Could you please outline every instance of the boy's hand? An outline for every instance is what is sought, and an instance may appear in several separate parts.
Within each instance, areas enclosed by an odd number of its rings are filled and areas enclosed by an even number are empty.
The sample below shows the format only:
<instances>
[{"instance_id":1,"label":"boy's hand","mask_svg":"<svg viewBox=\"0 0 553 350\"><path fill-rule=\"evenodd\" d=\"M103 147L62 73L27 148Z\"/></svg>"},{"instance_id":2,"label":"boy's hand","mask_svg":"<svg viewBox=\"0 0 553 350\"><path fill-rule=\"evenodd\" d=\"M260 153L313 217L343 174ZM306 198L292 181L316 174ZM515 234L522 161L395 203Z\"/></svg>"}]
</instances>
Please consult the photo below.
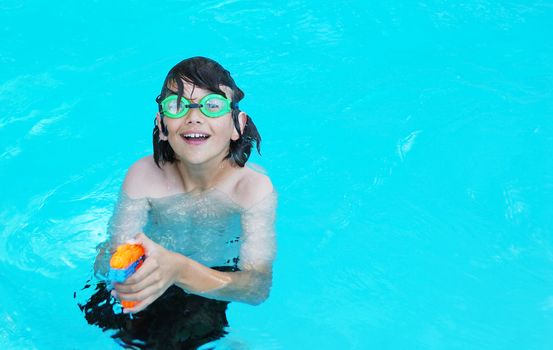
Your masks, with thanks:
<instances>
[{"instance_id":1,"label":"boy's hand","mask_svg":"<svg viewBox=\"0 0 553 350\"><path fill-rule=\"evenodd\" d=\"M124 282L115 284L115 292L111 294L122 300L129 301L138 301L139 303L133 307L124 309L123 313L136 313L143 310L163 294L174 283L178 272L177 259L175 259L175 253L157 244L148 238L144 233L140 233L135 237L136 243L142 244L145 250L146 258L141 267L130 277Z\"/></svg>"}]
</instances>

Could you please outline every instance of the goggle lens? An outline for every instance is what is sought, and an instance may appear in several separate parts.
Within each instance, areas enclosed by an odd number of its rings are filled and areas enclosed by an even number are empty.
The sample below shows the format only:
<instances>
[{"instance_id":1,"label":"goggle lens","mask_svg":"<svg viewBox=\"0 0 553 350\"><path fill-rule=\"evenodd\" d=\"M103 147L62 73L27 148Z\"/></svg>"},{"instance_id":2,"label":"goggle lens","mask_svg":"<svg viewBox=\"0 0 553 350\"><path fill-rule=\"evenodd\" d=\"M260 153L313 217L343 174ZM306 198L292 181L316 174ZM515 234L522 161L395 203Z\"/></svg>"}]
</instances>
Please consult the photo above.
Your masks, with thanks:
<instances>
[{"instance_id":1,"label":"goggle lens","mask_svg":"<svg viewBox=\"0 0 553 350\"><path fill-rule=\"evenodd\" d=\"M216 94L210 94L201 99L200 104L191 104L186 98L182 97L180 101L180 105L178 107L178 97L175 95L171 95L165 98L161 103L162 110L165 116L172 118L181 118L187 113L190 108L199 108L204 115L211 118L219 117L231 111L231 101L223 96Z\"/></svg>"},{"instance_id":2,"label":"goggle lens","mask_svg":"<svg viewBox=\"0 0 553 350\"><path fill-rule=\"evenodd\" d=\"M176 99L172 99L165 104L164 108L164 112L167 114L173 115L175 116L181 113L185 108L185 104L182 100L180 106L176 106L178 105L178 100Z\"/></svg>"},{"instance_id":3,"label":"goggle lens","mask_svg":"<svg viewBox=\"0 0 553 350\"><path fill-rule=\"evenodd\" d=\"M220 112L224 110L225 104L226 101L218 97L211 97L202 103L203 107L202 108L206 110L204 111L212 115L219 115Z\"/></svg>"}]
</instances>

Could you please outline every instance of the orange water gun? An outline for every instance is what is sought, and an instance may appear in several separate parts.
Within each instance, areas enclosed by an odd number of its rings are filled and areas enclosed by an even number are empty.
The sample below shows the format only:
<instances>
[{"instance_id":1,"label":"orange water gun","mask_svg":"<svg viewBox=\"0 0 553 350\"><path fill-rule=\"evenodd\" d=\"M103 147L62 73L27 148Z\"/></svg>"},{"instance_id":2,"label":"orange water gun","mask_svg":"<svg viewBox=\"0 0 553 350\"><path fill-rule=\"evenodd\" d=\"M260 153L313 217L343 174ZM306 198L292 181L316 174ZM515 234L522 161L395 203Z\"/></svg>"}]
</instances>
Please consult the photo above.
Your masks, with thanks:
<instances>
[{"instance_id":1,"label":"orange water gun","mask_svg":"<svg viewBox=\"0 0 553 350\"><path fill-rule=\"evenodd\" d=\"M123 244L117 247L116 251L112 256L110 262L110 269L108 277L111 282L122 283L136 271L142 264L145 259L145 252L143 246L140 244ZM121 300L121 303L124 308L131 308L138 303L134 301L127 301Z\"/></svg>"}]
</instances>

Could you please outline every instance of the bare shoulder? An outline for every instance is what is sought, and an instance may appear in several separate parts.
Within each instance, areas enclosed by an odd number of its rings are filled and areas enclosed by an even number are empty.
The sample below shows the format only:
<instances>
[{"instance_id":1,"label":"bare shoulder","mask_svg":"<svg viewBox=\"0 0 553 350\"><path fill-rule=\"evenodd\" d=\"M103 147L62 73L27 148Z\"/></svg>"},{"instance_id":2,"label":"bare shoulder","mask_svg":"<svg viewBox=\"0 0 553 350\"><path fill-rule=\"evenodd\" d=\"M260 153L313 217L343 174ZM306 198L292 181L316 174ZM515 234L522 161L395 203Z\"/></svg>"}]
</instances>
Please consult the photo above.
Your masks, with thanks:
<instances>
[{"instance_id":1,"label":"bare shoulder","mask_svg":"<svg viewBox=\"0 0 553 350\"><path fill-rule=\"evenodd\" d=\"M162 184L165 177L164 170L159 168L155 163L151 155L139 159L128 169L122 188L131 198L139 198L155 196L157 186L155 184Z\"/></svg>"},{"instance_id":2,"label":"bare shoulder","mask_svg":"<svg viewBox=\"0 0 553 350\"><path fill-rule=\"evenodd\" d=\"M248 167L241 168L241 175L236 183L234 190L234 197L237 203L241 205L244 208L249 208L262 200L268 196L273 192L273 184L268 176L252 169Z\"/></svg>"}]
</instances>

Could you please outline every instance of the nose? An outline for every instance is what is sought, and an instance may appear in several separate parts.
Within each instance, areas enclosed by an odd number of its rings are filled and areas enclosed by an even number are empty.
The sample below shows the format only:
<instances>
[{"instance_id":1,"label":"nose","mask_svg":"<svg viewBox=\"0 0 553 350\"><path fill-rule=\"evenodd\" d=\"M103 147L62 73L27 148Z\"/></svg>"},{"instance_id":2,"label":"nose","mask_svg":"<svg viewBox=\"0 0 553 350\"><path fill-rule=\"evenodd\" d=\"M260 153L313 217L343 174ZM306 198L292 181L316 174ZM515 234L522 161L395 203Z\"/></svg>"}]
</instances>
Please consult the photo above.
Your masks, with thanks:
<instances>
[{"instance_id":1,"label":"nose","mask_svg":"<svg viewBox=\"0 0 553 350\"><path fill-rule=\"evenodd\" d=\"M190 108L190 109L185 117L185 122L188 124L202 124L204 121L203 116L199 108Z\"/></svg>"}]
</instances>

